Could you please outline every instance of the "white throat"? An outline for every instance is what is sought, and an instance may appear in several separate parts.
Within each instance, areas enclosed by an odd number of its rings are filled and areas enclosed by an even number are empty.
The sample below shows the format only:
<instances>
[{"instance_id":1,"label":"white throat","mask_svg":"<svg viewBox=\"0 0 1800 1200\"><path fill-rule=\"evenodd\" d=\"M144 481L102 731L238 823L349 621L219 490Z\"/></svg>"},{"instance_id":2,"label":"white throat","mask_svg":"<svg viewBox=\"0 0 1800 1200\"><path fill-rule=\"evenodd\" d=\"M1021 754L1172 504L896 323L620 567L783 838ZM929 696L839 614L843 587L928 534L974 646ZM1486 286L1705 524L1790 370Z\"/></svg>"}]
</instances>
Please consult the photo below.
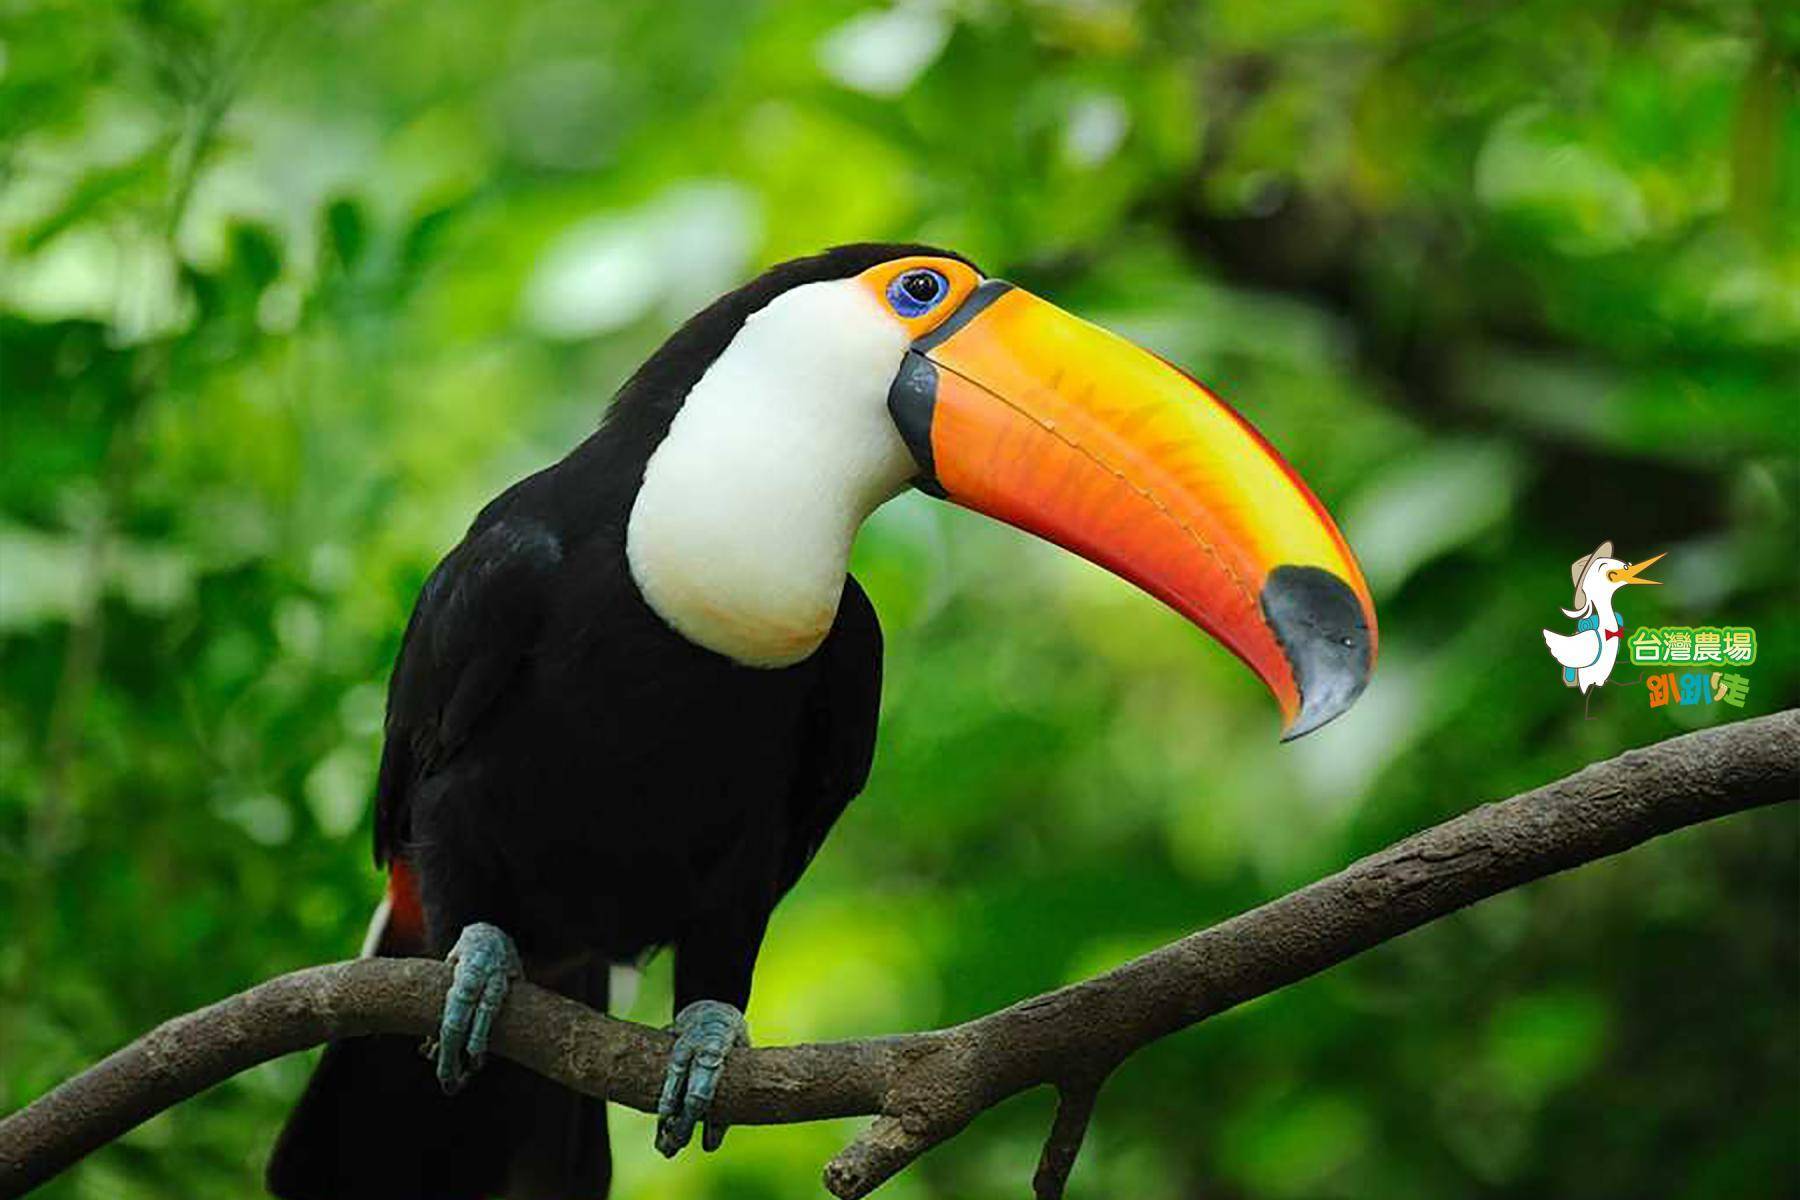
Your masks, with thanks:
<instances>
[{"instance_id":1,"label":"white throat","mask_svg":"<svg viewBox=\"0 0 1800 1200\"><path fill-rule=\"evenodd\" d=\"M789 290L753 315L693 388L652 457L628 521L626 550L632 576L653 610L687 639L748 666L779 667L801 661L814 651L833 625L856 530L872 510L902 490L917 470L886 409L887 390L908 346L907 331L851 280L811 283Z\"/></svg>"},{"instance_id":2,"label":"white throat","mask_svg":"<svg viewBox=\"0 0 1800 1200\"><path fill-rule=\"evenodd\" d=\"M1596 612L1600 619L1602 630L1615 628L1613 597L1611 593L1595 594L1594 601Z\"/></svg>"}]
</instances>

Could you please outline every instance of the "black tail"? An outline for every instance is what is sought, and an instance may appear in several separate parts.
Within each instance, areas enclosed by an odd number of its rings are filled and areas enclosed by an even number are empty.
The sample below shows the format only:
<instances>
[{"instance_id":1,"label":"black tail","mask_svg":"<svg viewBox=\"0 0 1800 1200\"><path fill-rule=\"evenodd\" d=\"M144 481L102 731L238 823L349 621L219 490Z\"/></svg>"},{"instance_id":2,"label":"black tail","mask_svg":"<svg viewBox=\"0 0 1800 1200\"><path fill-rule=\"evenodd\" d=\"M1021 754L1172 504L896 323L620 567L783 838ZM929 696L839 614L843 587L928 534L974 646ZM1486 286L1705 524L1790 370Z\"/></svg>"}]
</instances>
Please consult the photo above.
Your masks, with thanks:
<instances>
[{"instance_id":1,"label":"black tail","mask_svg":"<svg viewBox=\"0 0 1800 1200\"><path fill-rule=\"evenodd\" d=\"M370 1036L330 1044L281 1133L267 1169L268 1191L287 1200L605 1200L611 1178L604 1102L572 1092L506 1060L492 1056L458 1096L444 1096L416 1038ZM607 1000L608 967L602 962L546 983L603 1011ZM383 956L405 956L384 937L376 952Z\"/></svg>"}]
</instances>

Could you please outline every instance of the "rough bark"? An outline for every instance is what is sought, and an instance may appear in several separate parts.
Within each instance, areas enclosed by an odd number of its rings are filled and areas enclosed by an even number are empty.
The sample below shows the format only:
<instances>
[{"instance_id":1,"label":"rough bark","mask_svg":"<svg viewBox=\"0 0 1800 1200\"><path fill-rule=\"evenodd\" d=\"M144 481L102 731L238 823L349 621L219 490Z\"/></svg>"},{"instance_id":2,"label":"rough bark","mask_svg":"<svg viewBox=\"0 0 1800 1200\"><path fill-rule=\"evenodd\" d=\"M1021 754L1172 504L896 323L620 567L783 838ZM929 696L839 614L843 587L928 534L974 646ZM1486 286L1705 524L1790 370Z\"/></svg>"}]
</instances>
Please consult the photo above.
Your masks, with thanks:
<instances>
[{"instance_id":1,"label":"rough bark","mask_svg":"<svg viewBox=\"0 0 1800 1200\"><path fill-rule=\"evenodd\" d=\"M1800 709L1657 742L1505 801L1486 804L1359 861L1343 871L1089 979L947 1029L853 1041L739 1051L728 1064L713 1111L734 1124L769 1124L873 1114L871 1126L825 1168L825 1185L839 1198L862 1197L989 1107L1028 1087L1054 1085L1063 1097L1033 1185L1040 1200L1061 1196L1103 1081L1126 1056L1167 1035L1316 973L1390 938L1512 887L1623 850L1675 829L1750 808L1800 798ZM338 1038L375 1033L427 1036L435 1027L451 972L440 962L362 959L287 974L162 1026L0 1122L0 1196L17 1196L158 1112L258 1063ZM666 1033L608 1017L527 983L515 989L494 1031L497 1051L571 1087L653 1112L671 1039Z\"/></svg>"}]
</instances>

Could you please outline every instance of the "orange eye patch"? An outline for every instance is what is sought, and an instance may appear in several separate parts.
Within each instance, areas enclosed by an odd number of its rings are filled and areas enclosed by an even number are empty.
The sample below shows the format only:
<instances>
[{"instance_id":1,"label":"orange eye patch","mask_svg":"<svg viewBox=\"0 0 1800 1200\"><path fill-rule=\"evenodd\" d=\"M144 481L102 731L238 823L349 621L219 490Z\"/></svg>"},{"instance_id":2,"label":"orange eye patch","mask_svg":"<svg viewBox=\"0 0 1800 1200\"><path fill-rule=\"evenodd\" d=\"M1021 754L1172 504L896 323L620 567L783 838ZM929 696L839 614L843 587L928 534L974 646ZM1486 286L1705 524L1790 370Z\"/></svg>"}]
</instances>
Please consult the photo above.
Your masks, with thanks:
<instances>
[{"instance_id":1,"label":"orange eye patch","mask_svg":"<svg viewBox=\"0 0 1800 1200\"><path fill-rule=\"evenodd\" d=\"M928 256L911 256L879 264L861 273L857 278L884 309L905 326L913 340L923 337L954 313L982 281L981 275L967 264L954 259Z\"/></svg>"}]
</instances>

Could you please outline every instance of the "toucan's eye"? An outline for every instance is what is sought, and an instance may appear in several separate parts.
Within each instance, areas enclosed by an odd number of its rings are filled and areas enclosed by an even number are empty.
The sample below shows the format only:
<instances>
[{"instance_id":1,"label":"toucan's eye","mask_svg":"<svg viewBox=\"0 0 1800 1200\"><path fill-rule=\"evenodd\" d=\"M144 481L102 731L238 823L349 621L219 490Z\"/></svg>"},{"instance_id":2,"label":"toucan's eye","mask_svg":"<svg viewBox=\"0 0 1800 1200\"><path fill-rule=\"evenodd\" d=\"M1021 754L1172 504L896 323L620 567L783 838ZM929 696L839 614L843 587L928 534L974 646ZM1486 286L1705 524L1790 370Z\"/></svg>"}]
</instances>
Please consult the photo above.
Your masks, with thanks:
<instances>
[{"instance_id":1,"label":"toucan's eye","mask_svg":"<svg viewBox=\"0 0 1800 1200\"><path fill-rule=\"evenodd\" d=\"M907 271L896 277L888 287L887 294L890 304L902 317L913 318L923 315L938 303L949 291L948 280L940 273L927 267Z\"/></svg>"}]
</instances>

